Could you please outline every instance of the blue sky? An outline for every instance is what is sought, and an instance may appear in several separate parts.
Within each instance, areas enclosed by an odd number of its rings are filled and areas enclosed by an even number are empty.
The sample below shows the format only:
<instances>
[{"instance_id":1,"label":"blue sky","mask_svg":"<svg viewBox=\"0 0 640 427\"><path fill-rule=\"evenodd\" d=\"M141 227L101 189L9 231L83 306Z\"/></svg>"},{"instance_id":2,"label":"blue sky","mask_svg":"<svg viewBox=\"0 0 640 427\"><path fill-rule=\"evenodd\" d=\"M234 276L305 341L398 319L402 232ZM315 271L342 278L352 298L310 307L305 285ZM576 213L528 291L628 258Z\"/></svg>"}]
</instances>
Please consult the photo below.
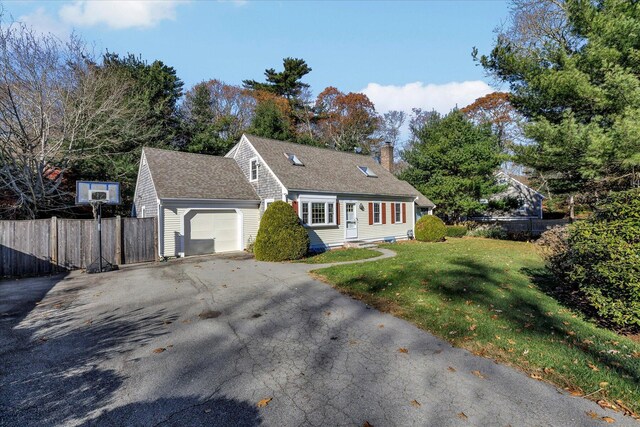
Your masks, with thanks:
<instances>
[{"instance_id":1,"label":"blue sky","mask_svg":"<svg viewBox=\"0 0 640 427\"><path fill-rule=\"evenodd\" d=\"M175 68L187 89L199 81L216 78L235 85L248 78L262 80L264 68L280 68L283 56L304 58L313 70L306 78L315 95L331 84L343 91L364 92L372 99L381 113L393 108L408 111L414 107L445 112L456 105L463 106L492 90L489 80L471 58L471 48L476 45L481 52L489 52L494 38L493 29L507 18L508 8L507 1L354 1L164 1L55 1L17 1L4 3L5 21L10 17L33 26L38 31L51 32L65 38L73 29L100 51L141 54L145 60L159 59Z\"/></svg>"}]
</instances>

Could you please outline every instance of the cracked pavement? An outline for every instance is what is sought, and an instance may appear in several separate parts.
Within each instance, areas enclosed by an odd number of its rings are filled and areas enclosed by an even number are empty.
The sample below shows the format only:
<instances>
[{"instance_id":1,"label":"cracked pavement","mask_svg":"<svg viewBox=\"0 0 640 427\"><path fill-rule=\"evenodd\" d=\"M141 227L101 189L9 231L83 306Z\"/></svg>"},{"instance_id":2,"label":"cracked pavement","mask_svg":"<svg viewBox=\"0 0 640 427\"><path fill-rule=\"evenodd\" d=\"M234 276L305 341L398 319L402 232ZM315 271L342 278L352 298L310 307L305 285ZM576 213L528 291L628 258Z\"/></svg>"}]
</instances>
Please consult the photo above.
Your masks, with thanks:
<instances>
[{"instance_id":1,"label":"cracked pavement","mask_svg":"<svg viewBox=\"0 0 640 427\"><path fill-rule=\"evenodd\" d=\"M306 272L323 266L285 263L262 263L238 254L126 267L119 271L95 275L73 272L68 275L0 282L0 425L116 425L359 426L460 425L533 426L604 425L603 420L590 417L587 412L616 419L616 425L636 425L636 421L582 398L575 397L508 367L458 349L400 319L379 312L310 277ZM258 401L272 398L265 407L258 408ZM484 379L472 374L480 370Z\"/></svg>"}]
</instances>

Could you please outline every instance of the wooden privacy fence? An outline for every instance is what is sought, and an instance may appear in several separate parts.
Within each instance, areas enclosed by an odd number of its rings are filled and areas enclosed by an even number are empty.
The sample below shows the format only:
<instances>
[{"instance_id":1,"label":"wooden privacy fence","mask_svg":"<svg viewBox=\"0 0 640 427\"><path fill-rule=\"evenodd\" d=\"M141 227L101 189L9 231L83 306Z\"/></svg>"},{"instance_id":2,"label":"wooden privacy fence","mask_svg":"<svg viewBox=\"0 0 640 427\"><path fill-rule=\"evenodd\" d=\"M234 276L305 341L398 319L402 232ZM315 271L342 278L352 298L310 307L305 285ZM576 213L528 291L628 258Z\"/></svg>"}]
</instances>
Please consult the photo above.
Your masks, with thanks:
<instances>
[{"instance_id":1,"label":"wooden privacy fence","mask_svg":"<svg viewBox=\"0 0 640 427\"><path fill-rule=\"evenodd\" d=\"M505 220L483 219L478 219L477 222L488 224L494 224L500 226L510 233L528 233L533 237L538 237L547 230L555 226L564 225L569 223L568 219L547 220L543 219L523 219Z\"/></svg>"},{"instance_id":2,"label":"wooden privacy fence","mask_svg":"<svg viewBox=\"0 0 640 427\"><path fill-rule=\"evenodd\" d=\"M98 258L98 235L96 221L81 219L61 219L54 217L49 219L13 221L0 221L0 277L14 277L50 274L62 270L85 268ZM116 217L102 219L102 242L103 258L113 264L127 264L157 260L157 223L155 218L128 218Z\"/></svg>"}]
</instances>

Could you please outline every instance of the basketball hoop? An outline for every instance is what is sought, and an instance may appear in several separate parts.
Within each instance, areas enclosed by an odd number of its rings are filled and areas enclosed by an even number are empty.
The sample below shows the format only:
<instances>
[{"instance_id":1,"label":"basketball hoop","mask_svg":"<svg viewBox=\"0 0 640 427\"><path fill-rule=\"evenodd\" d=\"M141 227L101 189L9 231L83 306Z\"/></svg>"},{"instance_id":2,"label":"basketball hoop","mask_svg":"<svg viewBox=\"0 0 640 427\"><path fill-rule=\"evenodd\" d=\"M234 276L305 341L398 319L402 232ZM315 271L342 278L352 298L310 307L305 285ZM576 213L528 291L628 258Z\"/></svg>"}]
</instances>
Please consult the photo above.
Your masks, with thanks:
<instances>
[{"instance_id":1,"label":"basketball hoop","mask_svg":"<svg viewBox=\"0 0 640 427\"><path fill-rule=\"evenodd\" d=\"M97 225L99 253L98 259L92 262L86 269L87 273L99 273L118 269L117 265L113 265L103 258L102 247L102 205L108 204L112 205L116 205L120 204L120 185L116 182L108 182L76 181L76 205L89 205L92 207L93 215Z\"/></svg>"}]
</instances>

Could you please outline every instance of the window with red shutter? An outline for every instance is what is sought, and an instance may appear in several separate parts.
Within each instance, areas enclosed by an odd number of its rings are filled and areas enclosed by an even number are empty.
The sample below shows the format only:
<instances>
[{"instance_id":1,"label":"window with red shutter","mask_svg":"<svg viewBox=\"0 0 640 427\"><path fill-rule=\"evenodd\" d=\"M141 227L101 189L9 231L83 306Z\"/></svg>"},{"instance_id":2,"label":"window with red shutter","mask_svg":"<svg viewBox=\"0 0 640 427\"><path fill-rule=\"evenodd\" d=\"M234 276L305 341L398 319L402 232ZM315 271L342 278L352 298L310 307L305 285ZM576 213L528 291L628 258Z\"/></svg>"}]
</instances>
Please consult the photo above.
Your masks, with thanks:
<instances>
[{"instance_id":1,"label":"window with red shutter","mask_svg":"<svg viewBox=\"0 0 640 427\"><path fill-rule=\"evenodd\" d=\"M369 225L373 225L373 203L370 202L369 205Z\"/></svg>"},{"instance_id":2,"label":"window with red shutter","mask_svg":"<svg viewBox=\"0 0 640 427\"><path fill-rule=\"evenodd\" d=\"M402 203L402 222L405 223L406 223L406 203Z\"/></svg>"}]
</instances>

